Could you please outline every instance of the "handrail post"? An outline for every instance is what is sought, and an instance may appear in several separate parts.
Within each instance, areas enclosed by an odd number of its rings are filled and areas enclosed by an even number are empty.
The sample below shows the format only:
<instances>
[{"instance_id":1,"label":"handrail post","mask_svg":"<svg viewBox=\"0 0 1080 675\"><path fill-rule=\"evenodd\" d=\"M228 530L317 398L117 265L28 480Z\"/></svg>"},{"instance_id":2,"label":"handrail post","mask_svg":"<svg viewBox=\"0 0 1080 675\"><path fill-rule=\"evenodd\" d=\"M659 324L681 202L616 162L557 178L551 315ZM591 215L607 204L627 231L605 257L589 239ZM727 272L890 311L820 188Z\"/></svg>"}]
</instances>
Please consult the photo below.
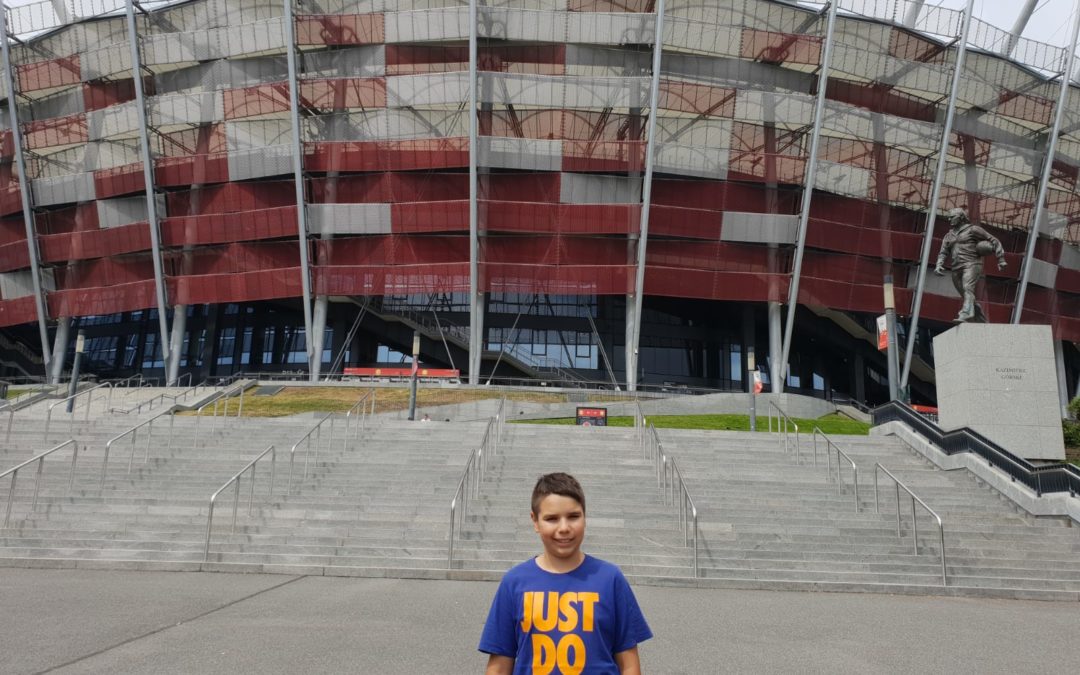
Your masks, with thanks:
<instances>
[{"instance_id":1,"label":"handrail post","mask_svg":"<svg viewBox=\"0 0 1080 675\"><path fill-rule=\"evenodd\" d=\"M232 517L231 534L235 534L235 530L237 518L238 503L240 494L241 481L241 477L237 476L236 480L234 481L235 485L234 494L234 501Z\"/></svg>"},{"instance_id":2,"label":"handrail post","mask_svg":"<svg viewBox=\"0 0 1080 675\"><path fill-rule=\"evenodd\" d=\"M917 539L918 535L917 528L917 521L914 495L911 498L911 510L913 522L913 536L914 554L918 556L918 544Z\"/></svg>"},{"instance_id":3,"label":"handrail post","mask_svg":"<svg viewBox=\"0 0 1080 675\"><path fill-rule=\"evenodd\" d=\"M4 523L4 528L7 529L10 521L10 517L12 509L14 495L17 482L18 468L11 472L11 480L9 486L9 492L5 516Z\"/></svg>"},{"instance_id":4,"label":"handrail post","mask_svg":"<svg viewBox=\"0 0 1080 675\"><path fill-rule=\"evenodd\" d=\"M210 499L205 543L204 552L204 563L209 561L209 552L211 540L212 524L217 493L215 493Z\"/></svg>"}]
</instances>

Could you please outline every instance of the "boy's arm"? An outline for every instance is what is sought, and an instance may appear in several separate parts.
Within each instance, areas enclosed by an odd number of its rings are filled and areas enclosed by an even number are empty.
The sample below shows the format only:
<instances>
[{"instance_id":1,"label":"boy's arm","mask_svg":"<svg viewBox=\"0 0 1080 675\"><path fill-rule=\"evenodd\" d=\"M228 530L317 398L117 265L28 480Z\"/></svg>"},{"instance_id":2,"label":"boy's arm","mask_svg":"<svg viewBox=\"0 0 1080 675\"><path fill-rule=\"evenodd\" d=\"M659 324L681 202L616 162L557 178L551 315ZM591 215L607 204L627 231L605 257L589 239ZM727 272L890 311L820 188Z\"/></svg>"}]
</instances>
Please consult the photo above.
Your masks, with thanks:
<instances>
[{"instance_id":1,"label":"boy's arm","mask_svg":"<svg viewBox=\"0 0 1080 675\"><path fill-rule=\"evenodd\" d=\"M641 669L637 645L627 650L614 654L615 661L620 671L621 675L641 675Z\"/></svg>"},{"instance_id":2,"label":"boy's arm","mask_svg":"<svg viewBox=\"0 0 1080 675\"><path fill-rule=\"evenodd\" d=\"M485 671L485 675L511 675L514 667L515 659L507 656L491 654Z\"/></svg>"}]
</instances>

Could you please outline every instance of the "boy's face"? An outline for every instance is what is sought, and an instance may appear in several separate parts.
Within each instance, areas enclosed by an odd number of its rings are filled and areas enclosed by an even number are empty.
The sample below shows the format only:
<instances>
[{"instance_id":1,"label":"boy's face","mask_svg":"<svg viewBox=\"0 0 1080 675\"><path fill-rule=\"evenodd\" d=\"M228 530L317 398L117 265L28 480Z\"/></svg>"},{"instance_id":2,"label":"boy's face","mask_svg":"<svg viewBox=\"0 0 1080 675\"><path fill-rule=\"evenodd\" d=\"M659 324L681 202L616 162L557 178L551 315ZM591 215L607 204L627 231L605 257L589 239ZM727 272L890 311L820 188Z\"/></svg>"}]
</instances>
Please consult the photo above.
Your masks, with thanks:
<instances>
[{"instance_id":1,"label":"boy's face","mask_svg":"<svg viewBox=\"0 0 1080 675\"><path fill-rule=\"evenodd\" d=\"M585 533L585 513L580 503L573 498L553 494L545 496L540 502L537 513L531 515L535 530L539 534L546 553L550 558L563 559L573 559L578 555Z\"/></svg>"}]
</instances>

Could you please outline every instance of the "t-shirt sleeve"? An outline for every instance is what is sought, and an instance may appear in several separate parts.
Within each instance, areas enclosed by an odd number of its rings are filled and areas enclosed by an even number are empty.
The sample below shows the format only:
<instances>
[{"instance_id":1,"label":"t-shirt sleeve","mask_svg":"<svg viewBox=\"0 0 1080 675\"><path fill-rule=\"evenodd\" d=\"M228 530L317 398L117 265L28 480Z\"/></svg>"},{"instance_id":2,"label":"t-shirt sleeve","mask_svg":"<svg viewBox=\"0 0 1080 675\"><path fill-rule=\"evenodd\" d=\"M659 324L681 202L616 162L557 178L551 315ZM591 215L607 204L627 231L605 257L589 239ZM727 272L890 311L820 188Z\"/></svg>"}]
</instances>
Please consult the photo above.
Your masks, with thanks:
<instances>
[{"instance_id":1,"label":"t-shirt sleeve","mask_svg":"<svg viewBox=\"0 0 1080 675\"><path fill-rule=\"evenodd\" d=\"M620 571L615 579L615 588L617 627L615 641L614 654L633 648L640 643L654 636L646 621L629 584Z\"/></svg>"},{"instance_id":2,"label":"t-shirt sleeve","mask_svg":"<svg viewBox=\"0 0 1080 675\"><path fill-rule=\"evenodd\" d=\"M505 579L500 584L493 600L482 634L478 650L487 653L515 658L517 651L516 629L513 609L512 594Z\"/></svg>"}]
</instances>

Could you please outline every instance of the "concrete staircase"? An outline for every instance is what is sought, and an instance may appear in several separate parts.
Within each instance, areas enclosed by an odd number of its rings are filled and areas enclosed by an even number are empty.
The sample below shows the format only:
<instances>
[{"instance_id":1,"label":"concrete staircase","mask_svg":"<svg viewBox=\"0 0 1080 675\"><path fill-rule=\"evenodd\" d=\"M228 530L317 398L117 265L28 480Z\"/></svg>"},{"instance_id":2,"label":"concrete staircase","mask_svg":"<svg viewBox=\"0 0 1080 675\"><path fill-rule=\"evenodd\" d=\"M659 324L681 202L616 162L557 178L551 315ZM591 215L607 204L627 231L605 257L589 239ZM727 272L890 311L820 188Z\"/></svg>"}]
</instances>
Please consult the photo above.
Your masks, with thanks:
<instances>
[{"instance_id":1,"label":"concrete staircase","mask_svg":"<svg viewBox=\"0 0 1080 675\"><path fill-rule=\"evenodd\" d=\"M818 467L813 466L812 443L802 437L802 465L772 435L661 430L665 449L677 457L704 523L702 571L705 582L732 587L954 594L1080 600L1080 530L1069 520L1031 517L964 471L940 471L895 439L858 436L834 437L834 441L855 461L859 471L859 513L855 513L850 464L842 464L846 489L841 495L835 477L835 456L829 476L823 442L819 441ZM881 462L943 518L949 585L942 588L939 539L936 523L921 507L917 508L919 543L917 556L913 549L910 498L900 490L901 535L897 537L895 483L879 473L880 514L874 509L874 464Z\"/></svg>"},{"instance_id":2,"label":"concrete staircase","mask_svg":"<svg viewBox=\"0 0 1080 675\"><path fill-rule=\"evenodd\" d=\"M470 451L480 443L486 422L418 423L377 416L356 437L344 438L340 416L333 444L324 433L317 461L300 446L288 495L289 450L321 417L219 420L215 430L204 417L195 443L195 418L176 416L171 445L161 431L147 448L145 435L137 441L130 475L127 470L132 445L124 441L114 448L104 486L99 486L105 442L140 420L103 413L73 424L81 452L72 489L68 491L69 450L48 458L36 509L32 510L33 468L20 471L9 527L0 529L0 565L17 566L243 571L426 578L496 579L509 567L538 553L540 545L529 521L529 496L536 477L551 470L570 471L583 482L588 500L586 551L614 562L643 582L675 585L1017 597L1075 601L1080 599L1080 532L1070 521L1030 517L962 471L941 472L891 437L834 437L859 466L860 511L856 513L849 468L843 468L847 489L841 494L827 471L823 449L814 468L808 439L803 438L802 463L768 434L660 430L665 451L677 457L700 517L699 578L692 578L692 547L686 546L675 509L662 500L653 459L646 459L633 429L508 424L455 540L454 569L447 570L449 507ZM912 552L910 504L901 492L902 539L896 536L895 490L882 476L881 514L874 511L873 468L877 461L891 470L944 518L949 584L942 587L936 526L919 510L919 553ZM219 497L208 559L204 561L209 496L271 443L277 448L273 493L268 458L258 464L253 494L247 474L242 480L235 532L231 529L233 488ZM59 431L42 444L43 419L30 415L19 419L11 441L0 450L0 472L59 442ZM7 501L7 479L0 481L0 519Z\"/></svg>"},{"instance_id":3,"label":"concrete staircase","mask_svg":"<svg viewBox=\"0 0 1080 675\"><path fill-rule=\"evenodd\" d=\"M654 461L645 459L634 429L509 424L498 454L489 463L479 497L470 502L459 542L455 544L455 564L462 569L500 572L539 553L541 545L529 519L531 491L539 475L556 471L571 472L583 485L587 503L586 551L620 565L627 574L651 577L683 577L692 575L692 549L687 548L677 524L677 514L672 506L665 505L658 488Z\"/></svg>"}]
</instances>

